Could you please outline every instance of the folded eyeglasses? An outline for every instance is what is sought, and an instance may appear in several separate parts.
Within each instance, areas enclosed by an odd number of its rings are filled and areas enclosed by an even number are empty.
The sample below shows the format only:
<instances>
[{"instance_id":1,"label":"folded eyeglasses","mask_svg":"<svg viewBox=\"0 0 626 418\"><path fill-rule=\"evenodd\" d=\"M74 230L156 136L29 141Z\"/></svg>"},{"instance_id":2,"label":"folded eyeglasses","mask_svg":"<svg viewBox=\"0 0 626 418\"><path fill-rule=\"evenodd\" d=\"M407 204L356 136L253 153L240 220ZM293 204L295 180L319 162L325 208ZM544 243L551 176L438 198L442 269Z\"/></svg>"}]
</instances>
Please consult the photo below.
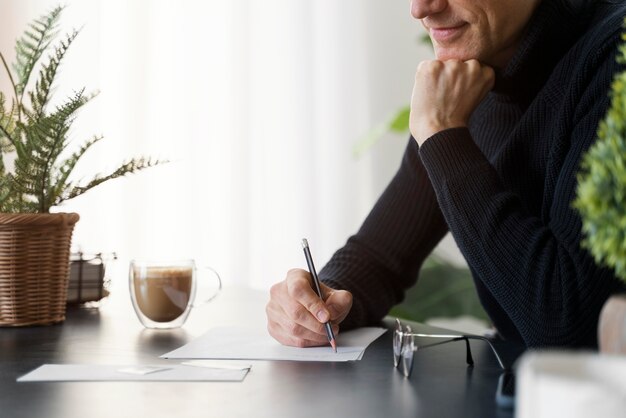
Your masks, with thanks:
<instances>
[{"instance_id":1,"label":"folded eyeglasses","mask_svg":"<svg viewBox=\"0 0 626 418\"><path fill-rule=\"evenodd\" d=\"M500 366L504 371L508 370L504 365L497 351L489 339L481 336L468 334L437 334L413 333L411 327L407 325L404 327L400 321L396 318L396 325L393 337L394 368L400 368L406 378L410 377L413 365L414 353L419 349L443 344L455 341L465 341L466 347L466 361L469 366L474 364L469 340L482 340L488 344L495 356ZM416 337L432 338L437 339L445 339L445 341L420 346L416 344Z\"/></svg>"}]
</instances>

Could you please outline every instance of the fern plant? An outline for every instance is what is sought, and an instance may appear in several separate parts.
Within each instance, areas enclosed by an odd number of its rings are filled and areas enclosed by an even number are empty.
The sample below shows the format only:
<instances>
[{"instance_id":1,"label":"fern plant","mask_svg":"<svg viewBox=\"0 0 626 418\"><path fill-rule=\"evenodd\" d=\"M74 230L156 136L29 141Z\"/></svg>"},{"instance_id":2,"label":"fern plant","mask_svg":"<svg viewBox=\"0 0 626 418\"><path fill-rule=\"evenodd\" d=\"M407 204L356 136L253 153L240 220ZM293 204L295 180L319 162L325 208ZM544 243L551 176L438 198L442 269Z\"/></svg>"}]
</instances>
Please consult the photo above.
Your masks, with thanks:
<instances>
[{"instance_id":1,"label":"fern plant","mask_svg":"<svg viewBox=\"0 0 626 418\"><path fill-rule=\"evenodd\" d=\"M64 57L79 33L75 29L53 45L58 35L58 25L64 7L59 6L32 22L16 42L16 60L11 70L4 55L0 52L0 59L12 90L7 93L0 91L0 212L11 213L21 212L48 213L51 207L78 196L109 180L159 164L159 161L141 157L125 161L115 170L107 174L96 174L90 181L78 183L71 180L70 175L83 155L104 137L96 136L84 142L82 146L68 157L63 155L70 142L68 134L79 110L95 97L97 93L86 93L84 87L53 108L50 104L55 80ZM7 167L9 159L13 159L14 168L10 173Z\"/></svg>"},{"instance_id":2,"label":"fern plant","mask_svg":"<svg viewBox=\"0 0 626 418\"><path fill-rule=\"evenodd\" d=\"M617 276L626 282L626 70L614 76L611 91L611 105L604 119L600 122L597 133L598 139L583 158L581 171L578 175L578 183L577 196L573 205L580 212L585 236L582 245L590 251L597 263L613 268ZM618 63L626 65L626 43L619 47ZM626 35L622 35L622 39L626 41Z\"/></svg>"}]
</instances>

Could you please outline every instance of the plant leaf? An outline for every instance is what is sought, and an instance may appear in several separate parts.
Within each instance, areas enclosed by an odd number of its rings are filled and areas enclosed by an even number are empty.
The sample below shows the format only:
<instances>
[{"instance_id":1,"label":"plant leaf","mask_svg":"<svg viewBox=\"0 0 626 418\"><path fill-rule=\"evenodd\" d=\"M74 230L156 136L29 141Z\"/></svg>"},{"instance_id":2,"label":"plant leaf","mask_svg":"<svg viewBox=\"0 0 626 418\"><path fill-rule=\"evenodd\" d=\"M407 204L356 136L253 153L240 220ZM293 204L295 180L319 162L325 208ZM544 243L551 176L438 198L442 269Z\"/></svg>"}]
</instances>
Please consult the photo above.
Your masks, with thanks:
<instances>
[{"instance_id":1,"label":"plant leaf","mask_svg":"<svg viewBox=\"0 0 626 418\"><path fill-rule=\"evenodd\" d=\"M14 101L8 114L6 110L6 99L4 93L0 92L0 152L4 153L12 151L16 138L13 136L16 128L17 112Z\"/></svg>"},{"instance_id":2,"label":"plant leaf","mask_svg":"<svg viewBox=\"0 0 626 418\"><path fill-rule=\"evenodd\" d=\"M57 107L56 111L47 116L40 116L27 114L27 123L23 128L25 134L24 151L23 155L18 155L15 165L16 169L15 173L20 181L20 192L35 199L39 204L39 212L48 212L50 208L50 203L55 201L58 196L50 196L49 193L57 189L51 185L57 160L61 152L67 147L67 134L71 126L75 112L91 99L91 96L84 96L84 89L77 92L61 106Z\"/></svg>"},{"instance_id":3,"label":"plant leaf","mask_svg":"<svg viewBox=\"0 0 626 418\"><path fill-rule=\"evenodd\" d=\"M43 65L33 91L29 93L32 109L33 107L34 117L40 117L44 112L49 100L53 83L59 67L67 51L80 32L75 30L67 35L64 41L57 45L47 64Z\"/></svg>"},{"instance_id":4,"label":"plant leaf","mask_svg":"<svg viewBox=\"0 0 626 418\"><path fill-rule=\"evenodd\" d=\"M18 95L22 96L28 83L31 74L37 62L48 47L51 39L55 37L59 19L64 7L58 5L47 14L42 16L29 25L29 29L26 30L21 38L16 41L16 63L14 66L17 76L16 90Z\"/></svg>"},{"instance_id":5,"label":"plant leaf","mask_svg":"<svg viewBox=\"0 0 626 418\"><path fill-rule=\"evenodd\" d=\"M166 163L167 161L154 160L147 158L142 157L129 160L123 163L115 170L109 174L105 175L97 175L90 181L86 184L81 186L76 186L70 187L68 191L55 202L55 206L66 200L74 198L83 194L89 190L107 181L124 176L128 174L134 173L147 168L153 167L160 164Z\"/></svg>"},{"instance_id":6,"label":"plant leaf","mask_svg":"<svg viewBox=\"0 0 626 418\"><path fill-rule=\"evenodd\" d=\"M53 206L60 196L64 194L69 189L70 185L68 182L68 177L84 154L95 144L101 140L104 136L95 136L90 140L86 141L81 148L61 163L54 181L48 194L48 205Z\"/></svg>"},{"instance_id":7,"label":"plant leaf","mask_svg":"<svg viewBox=\"0 0 626 418\"><path fill-rule=\"evenodd\" d=\"M400 109L386 121L376 126L372 129L353 146L353 155L358 158L362 155L376 143L381 138L386 134L390 132L401 133L408 131L409 125L410 106L407 106Z\"/></svg>"},{"instance_id":8,"label":"plant leaf","mask_svg":"<svg viewBox=\"0 0 626 418\"><path fill-rule=\"evenodd\" d=\"M398 133L403 133L409 131L410 106L407 106L400 109L391 120L388 125L390 131Z\"/></svg>"}]
</instances>

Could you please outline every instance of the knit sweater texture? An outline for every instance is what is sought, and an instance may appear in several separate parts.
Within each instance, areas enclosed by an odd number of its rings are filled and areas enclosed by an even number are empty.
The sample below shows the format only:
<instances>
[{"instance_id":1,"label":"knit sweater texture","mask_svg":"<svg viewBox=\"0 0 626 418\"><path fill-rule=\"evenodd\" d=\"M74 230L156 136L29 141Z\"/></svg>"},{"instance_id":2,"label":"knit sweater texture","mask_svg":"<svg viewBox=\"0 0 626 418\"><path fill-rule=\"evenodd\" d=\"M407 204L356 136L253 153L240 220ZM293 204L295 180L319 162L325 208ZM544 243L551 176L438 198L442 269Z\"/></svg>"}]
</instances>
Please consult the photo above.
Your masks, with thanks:
<instances>
[{"instance_id":1,"label":"knit sweater texture","mask_svg":"<svg viewBox=\"0 0 626 418\"><path fill-rule=\"evenodd\" d=\"M624 69L615 62L626 6L623 0L604 1L543 0L531 18L520 46L505 68L497 71L495 87L473 113L468 126L441 131L430 138L420 147L410 139L398 171L357 233L335 254L320 273L321 279L332 288L351 290L354 298L352 310L342 325L345 329L379 322L392 307L403 300L405 290L415 284L422 262L449 230L468 263L480 301L503 339L522 342L527 346L595 347L599 313L608 296L625 288L611 270L597 266L588 252L581 248L581 219L573 207L581 158L596 138L597 127L610 105L609 92L614 74Z\"/></svg>"}]
</instances>

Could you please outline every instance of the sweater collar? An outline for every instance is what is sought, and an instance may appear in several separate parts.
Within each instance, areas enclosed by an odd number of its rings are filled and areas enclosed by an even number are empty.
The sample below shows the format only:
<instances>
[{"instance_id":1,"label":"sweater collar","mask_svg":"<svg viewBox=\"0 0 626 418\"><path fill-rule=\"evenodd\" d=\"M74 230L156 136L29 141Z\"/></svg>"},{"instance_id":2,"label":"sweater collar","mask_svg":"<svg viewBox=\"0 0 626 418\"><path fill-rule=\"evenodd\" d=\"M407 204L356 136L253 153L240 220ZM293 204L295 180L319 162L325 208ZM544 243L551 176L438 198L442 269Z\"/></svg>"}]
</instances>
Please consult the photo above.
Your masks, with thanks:
<instances>
[{"instance_id":1,"label":"sweater collar","mask_svg":"<svg viewBox=\"0 0 626 418\"><path fill-rule=\"evenodd\" d=\"M579 37L585 25L584 16L589 15L585 11L589 5L587 0L542 0L535 11L529 23L524 36L515 54L506 66L502 69L496 69L496 81L493 92L528 105L545 83L556 64Z\"/></svg>"}]
</instances>

